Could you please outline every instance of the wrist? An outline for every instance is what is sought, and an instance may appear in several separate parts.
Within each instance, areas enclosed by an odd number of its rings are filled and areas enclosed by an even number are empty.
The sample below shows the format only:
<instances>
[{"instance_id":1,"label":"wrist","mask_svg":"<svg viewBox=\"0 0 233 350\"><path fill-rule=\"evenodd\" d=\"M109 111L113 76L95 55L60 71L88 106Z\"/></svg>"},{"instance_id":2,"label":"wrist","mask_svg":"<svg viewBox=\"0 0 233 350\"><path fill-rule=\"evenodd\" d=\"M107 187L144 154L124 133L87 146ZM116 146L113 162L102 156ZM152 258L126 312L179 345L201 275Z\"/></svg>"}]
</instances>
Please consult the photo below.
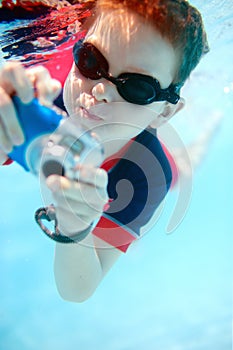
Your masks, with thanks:
<instances>
[{"instance_id":1,"label":"wrist","mask_svg":"<svg viewBox=\"0 0 233 350\"><path fill-rule=\"evenodd\" d=\"M56 235L62 236L59 238L65 237L69 238L73 243L77 243L84 240L92 231L93 229L93 223L91 223L91 224L84 228L85 229L78 230L74 232L70 233L70 231L68 234L67 230L63 230L59 225L55 225L55 229ZM66 243L65 241L64 243ZM71 241L70 243L72 243ZM66 238L65 239L66 241Z\"/></svg>"},{"instance_id":2,"label":"wrist","mask_svg":"<svg viewBox=\"0 0 233 350\"><path fill-rule=\"evenodd\" d=\"M55 241L61 243L77 243L84 240L89 234L93 229L95 225L92 223L84 229L77 232L75 232L69 235L69 236L65 234L58 228L58 224L56 216L55 209L53 205L50 206L45 208L40 208L36 211L35 215L35 219L37 223L45 234L50 238ZM53 221L55 222L54 228L54 232L53 232L46 227L42 221L42 220Z\"/></svg>"}]
</instances>

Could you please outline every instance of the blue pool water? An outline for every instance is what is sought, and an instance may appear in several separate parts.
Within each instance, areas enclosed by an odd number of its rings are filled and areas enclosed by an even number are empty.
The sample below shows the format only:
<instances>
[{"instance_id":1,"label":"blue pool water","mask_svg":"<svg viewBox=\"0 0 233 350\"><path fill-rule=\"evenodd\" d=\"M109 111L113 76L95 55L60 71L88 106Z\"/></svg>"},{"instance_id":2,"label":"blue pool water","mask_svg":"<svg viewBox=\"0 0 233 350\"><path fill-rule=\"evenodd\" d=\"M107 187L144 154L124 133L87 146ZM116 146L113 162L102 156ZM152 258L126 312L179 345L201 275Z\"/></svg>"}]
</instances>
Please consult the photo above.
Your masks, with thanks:
<instances>
[{"instance_id":1,"label":"blue pool water","mask_svg":"<svg viewBox=\"0 0 233 350\"><path fill-rule=\"evenodd\" d=\"M173 190L167 198L165 207L154 228L120 259L107 276L91 299L82 304L76 304L63 301L59 296L54 283L53 268L54 243L45 237L36 226L33 216L36 209L41 206L42 201L37 178L24 172L17 164L1 168L0 175L1 206L0 221L0 350L77 350L142 350L231 350L232 291L231 287L232 271L232 225L233 203L232 176L233 169L232 158L233 70L232 66L233 26L232 1L215 0L203 5L202 1L191 1L202 10L209 35L211 51L192 76L184 90L184 94L188 101L186 109L177 116L172 124L187 147L198 138L202 131L209 133L217 118L218 122L214 132L206 144L203 159L194 172L192 183L192 193L191 200L183 219L175 231L168 236L165 231L177 198L178 190Z\"/></svg>"}]
</instances>

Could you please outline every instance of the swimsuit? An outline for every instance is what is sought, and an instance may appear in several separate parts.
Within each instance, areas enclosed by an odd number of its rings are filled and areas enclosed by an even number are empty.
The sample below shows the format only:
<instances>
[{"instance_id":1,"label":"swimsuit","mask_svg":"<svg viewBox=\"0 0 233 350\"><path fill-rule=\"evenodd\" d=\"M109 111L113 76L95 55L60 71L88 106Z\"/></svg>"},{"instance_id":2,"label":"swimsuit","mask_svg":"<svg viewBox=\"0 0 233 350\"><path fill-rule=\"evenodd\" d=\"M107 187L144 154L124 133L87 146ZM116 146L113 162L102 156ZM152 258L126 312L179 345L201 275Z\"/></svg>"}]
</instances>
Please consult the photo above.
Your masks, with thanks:
<instances>
[{"instance_id":1,"label":"swimsuit","mask_svg":"<svg viewBox=\"0 0 233 350\"><path fill-rule=\"evenodd\" d=\"M139 134L131 144L121 159L115 156L117 163L108 172L109 177L108 190L109 198L111 198L109 205L109 209L104 213L93 232L93 234L125 253L130 244L140 236L141 230L150 220L169 190L172 180L172 173L170 165L159 141L156 135L156 130L148 128ZM106 169L107 163L102 166Z\"/></svg>"}]
</instances>

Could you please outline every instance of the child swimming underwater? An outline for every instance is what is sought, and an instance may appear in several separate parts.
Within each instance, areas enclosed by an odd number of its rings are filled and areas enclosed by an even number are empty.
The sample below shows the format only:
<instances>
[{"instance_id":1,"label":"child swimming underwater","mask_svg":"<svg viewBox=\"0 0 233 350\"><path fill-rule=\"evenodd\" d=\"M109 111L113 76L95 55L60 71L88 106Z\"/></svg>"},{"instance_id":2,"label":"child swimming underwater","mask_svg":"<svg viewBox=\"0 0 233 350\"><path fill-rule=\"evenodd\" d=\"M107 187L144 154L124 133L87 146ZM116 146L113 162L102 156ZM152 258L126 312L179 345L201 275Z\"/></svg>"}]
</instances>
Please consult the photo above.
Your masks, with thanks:
<instances>
[{"instance_id":1,"label":"child swimming underwater","mask_svg":"<svg viewBox=\"0 0 233 350\"><path fill-rule=\"evenodd\" d=\"M92 295L103 278L115 262L140 235L141 228L148 223L169 189L172 178L170 166L156 135L156 130L167 121L184 106L184 99L179 96L181 87L206 51L207 43L200 13L185 0L150 0L146 1L128 0L97 0L93 11L93 15L86 23L87 32L85 38L75 44L73 52L74 62L65 83L63 97L67 113L88 129L95 130L104 149L105 163L99 168L83 165L78 168L79 178L75 181L56 175L50 176L47 180L47 185L54 197L58 233L63 236L82 242L72 244L56 243L55 266L55 276L58 289L64 299L77 302L84 301ZM23 142L23 132L18 123L11 97L15 93L27 104L34 96L34 87L41 102L48 105L60 92L60 84L51 78L47 70L39 67L25 69L17 63L9 62L2 70L0 76L0 136L1 156L3 163L12 147Z\"/></svg>"}]
</instances>

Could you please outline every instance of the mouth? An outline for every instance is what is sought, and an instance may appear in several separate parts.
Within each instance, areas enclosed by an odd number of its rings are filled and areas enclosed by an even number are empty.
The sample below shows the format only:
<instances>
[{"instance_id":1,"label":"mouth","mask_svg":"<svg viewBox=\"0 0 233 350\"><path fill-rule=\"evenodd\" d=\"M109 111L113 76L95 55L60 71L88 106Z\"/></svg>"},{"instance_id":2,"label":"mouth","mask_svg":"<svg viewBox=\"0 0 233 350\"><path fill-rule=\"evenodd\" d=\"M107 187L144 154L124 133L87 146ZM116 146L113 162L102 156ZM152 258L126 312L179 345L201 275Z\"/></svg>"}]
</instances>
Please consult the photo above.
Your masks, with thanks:
<instances>
[{"instance_id":1,"label":"mouth","mask_svg":"<svg viewBox=\"0 0 233 350\"><path fill-rule=\"evenodd\" d=\"M91 121L103 121L103 119L98 116L94 114L89 112L88 110L83 107L80 107L81 114L83 118Z\"/></svg>"}]
</instances>

